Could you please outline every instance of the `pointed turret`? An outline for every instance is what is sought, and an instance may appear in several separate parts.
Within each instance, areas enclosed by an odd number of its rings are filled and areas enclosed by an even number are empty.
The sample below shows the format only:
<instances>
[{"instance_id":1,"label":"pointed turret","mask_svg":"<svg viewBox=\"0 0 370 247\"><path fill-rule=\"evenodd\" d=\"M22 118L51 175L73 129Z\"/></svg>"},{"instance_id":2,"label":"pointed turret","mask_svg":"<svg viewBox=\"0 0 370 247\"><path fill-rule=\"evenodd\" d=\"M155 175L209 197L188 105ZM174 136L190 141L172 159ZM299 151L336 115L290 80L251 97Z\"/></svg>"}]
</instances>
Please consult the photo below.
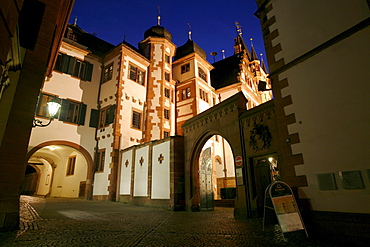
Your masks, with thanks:
<instances>
[{"instance_id":1,"label":"pointed turret","mask_svg":"<svg viewBox=\"0 0 370 247\"><path fill-rule=\"evenodd\" d=\"M263 69L266 74L268 74L268 73L264 60L262 56L263 56L262 52L260 55L261 59L260 58L261 63L259 64L261 64L261 68Z\"/></svg>"},{"instance_id":2,"label":"pointed turret","mask_svg":"<svg viewBox=\"0 0 370 247\"><path fill-rule=\"evenodd\" d=\"M253 38L250 38L251 44L251 54L250 59L251 57L250 61L258 60L258 57L253 44Z\"/></svg>"},{"instance_id":3,"label":"pointed turret","mask_svg":"<svg viewBox=\"0 0 370 247\"><path fill-rule=\"evenodd\" d=\"M241 27L238 22L235 22L236 28L237 36L238 37L234 38L234 54L238 54L244 51L248 51L247 52L249 56L249 52L242 37L242 32Z\"/></svg>"}]
</instances>

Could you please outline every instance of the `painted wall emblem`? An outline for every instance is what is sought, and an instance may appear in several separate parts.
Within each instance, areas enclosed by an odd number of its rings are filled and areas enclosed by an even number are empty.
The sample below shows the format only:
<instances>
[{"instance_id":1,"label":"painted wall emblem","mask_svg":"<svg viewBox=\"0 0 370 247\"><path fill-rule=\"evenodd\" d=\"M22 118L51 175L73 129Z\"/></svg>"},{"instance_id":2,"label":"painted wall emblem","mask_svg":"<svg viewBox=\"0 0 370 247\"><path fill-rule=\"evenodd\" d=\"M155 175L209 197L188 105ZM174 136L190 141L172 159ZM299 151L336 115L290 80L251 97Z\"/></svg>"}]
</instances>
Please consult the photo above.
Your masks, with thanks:
<instances>
[{"instance_id":1,"label":"painted wall emblem","mask_svg":"<svg viewBox=\"0 0 370 247\"><path fill-rule=\"evenodd\" d=\"M255 151L263 150L269 148L271 145L272 136L269 130L268 126L267 126L260 124L254 124L254 126L253 128L250 132L250 144L251 148Z\"/></svg>"}]
</instances>

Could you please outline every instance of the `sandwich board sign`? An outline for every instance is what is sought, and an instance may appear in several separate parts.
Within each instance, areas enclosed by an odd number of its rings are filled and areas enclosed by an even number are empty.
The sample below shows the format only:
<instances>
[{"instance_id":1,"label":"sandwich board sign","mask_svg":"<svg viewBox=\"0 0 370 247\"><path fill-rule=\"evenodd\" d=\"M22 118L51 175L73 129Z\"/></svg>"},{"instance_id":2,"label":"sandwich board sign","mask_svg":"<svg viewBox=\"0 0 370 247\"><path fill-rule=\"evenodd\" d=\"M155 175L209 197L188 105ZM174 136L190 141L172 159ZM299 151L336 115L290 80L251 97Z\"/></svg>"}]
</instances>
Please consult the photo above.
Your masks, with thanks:
<instances>
[{"instance_id":1,"label":"sandwich board sign","mask_svg":"<svg viewBox=\"0 0 370 247\"><path fill-rule=\"evenodd\" d=\"M308 235L306 230L301 216L296 202L291 188L285 182L279 181L275 181L269 185L266 189L265 198L265 208L266 206L266 200L267 196L270 197L277 219L283 233L296 231L301 230L305 230L307 237Z\"/></svg>"}]
</instances>

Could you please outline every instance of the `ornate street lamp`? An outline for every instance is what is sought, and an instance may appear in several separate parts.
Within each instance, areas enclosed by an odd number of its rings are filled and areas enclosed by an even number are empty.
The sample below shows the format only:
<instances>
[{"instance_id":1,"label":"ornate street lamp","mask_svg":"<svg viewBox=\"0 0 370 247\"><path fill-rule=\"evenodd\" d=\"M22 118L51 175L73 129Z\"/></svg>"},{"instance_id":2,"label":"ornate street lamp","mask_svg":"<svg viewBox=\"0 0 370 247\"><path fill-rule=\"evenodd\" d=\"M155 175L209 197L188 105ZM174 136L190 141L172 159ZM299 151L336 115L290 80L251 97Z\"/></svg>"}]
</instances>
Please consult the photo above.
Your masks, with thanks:
<instances>
[{"instance_id":1,"label":"ornate street lamp","mask_svg":"<svg viewBox=\"0 0 370 247\"><path fill-rule=\"evenodd\" d=\"M49 125L56 115L58 111L61 106L61 105L56 97L55 96L52 100L47 103L47 107L49 115L49 122L46 124L42 124L42 121L38 119L34 119L33 122L33 127L45 127Z\"/></svg>"}]
</instances>

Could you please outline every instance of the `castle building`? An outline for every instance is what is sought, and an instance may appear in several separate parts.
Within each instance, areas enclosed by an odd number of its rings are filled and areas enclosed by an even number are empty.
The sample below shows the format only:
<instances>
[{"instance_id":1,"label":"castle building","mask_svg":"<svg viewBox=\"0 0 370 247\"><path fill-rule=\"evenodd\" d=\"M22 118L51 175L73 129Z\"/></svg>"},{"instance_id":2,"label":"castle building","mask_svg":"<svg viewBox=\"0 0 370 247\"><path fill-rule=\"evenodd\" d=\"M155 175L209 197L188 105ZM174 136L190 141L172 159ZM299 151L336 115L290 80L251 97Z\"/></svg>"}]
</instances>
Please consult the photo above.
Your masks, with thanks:
<instances>
[{"instance_id":1,"label":"castle building","mask_svg":"<svg viewBox=\"0 0 370 247\"><path fill-rule=\"evenodd\" d=\"M34 128L31 135L28 157L29 174L23 183L24 192L59 197L81 197L102 200L117 200L175 208L181 198L181 192L174 193L172 187L183 186L180 177L184 175L180 168L179 159L173 158L173 153L181 152L182 125L189 119L210 108L238 92L243 92L248 101L248 109L272 99L272 91L258 91L258 84L263 81L271 88L265 66L257 57L253 45L250 52L244 43L241 32L237 32L234 55L212 64L207 61L205 52L192 39L189 32L189 39L181 46L177 47L172 41L172 34L161 26L159 19L157 24L144 32L144 39L139 43L137 48L125 41L115 46L85 32L75 24L69 24L61 45L53 74L46 79L40 95L35 117L42 119L46 117L46 103L55 97L61 102L61 109L57 118L46 128ZM216 199L221 199L221 188L236 186L232 151L226 140L219 136L214 136L205 144L202 152L203 162L217 164L210 167L209 192ZM157 164L163 164L161 172L156 172L153 166ZM158 203L155 199L163 199L166 203Z\"/></svg>"}]
</instances>

